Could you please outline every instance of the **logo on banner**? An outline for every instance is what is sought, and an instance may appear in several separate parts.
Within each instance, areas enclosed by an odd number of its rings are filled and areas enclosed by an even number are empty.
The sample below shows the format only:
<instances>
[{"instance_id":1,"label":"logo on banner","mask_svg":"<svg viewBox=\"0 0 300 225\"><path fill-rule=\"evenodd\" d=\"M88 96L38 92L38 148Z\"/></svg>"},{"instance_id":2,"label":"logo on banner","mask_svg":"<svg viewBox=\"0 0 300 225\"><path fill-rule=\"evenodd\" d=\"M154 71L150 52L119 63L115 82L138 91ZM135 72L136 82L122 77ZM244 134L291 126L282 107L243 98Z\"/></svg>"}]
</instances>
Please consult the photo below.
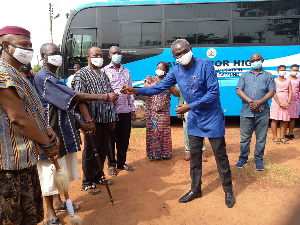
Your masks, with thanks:
<instances>
[{"instance_id":1,"label":"logo on banner","mask_svg":"<svg viewBox=\"0 0 300 225\"><path fill-rule=\"evenodd\" d=\"M217 51L213 48L209 48L211 49L208 49L206 53L208 58L213 58L217 55Z\"/></svg>"}]
</instances>

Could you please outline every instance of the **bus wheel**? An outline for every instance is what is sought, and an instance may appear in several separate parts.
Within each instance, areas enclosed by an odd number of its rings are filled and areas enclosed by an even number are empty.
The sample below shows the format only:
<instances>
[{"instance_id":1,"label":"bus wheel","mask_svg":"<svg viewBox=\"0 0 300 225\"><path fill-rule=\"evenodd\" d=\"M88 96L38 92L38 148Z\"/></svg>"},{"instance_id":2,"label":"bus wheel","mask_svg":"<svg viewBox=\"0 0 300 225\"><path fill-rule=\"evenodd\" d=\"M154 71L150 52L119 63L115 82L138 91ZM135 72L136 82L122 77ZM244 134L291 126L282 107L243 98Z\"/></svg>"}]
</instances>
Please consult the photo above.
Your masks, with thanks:
<instances>
[{"instance_id":1,"label":"bus wheel","mask_svg":"<svg viewBox=\"0 0 300 225\"><path fill-rule=\"evenodd\" d=\"M146 106L147 96L138 96L134 95L135 102L134 103L135 107L136 119L135 121L131 121L131 126L137 128L142 128L146 127L146 116L145 118Z\"/></svg>"}]
</instances>

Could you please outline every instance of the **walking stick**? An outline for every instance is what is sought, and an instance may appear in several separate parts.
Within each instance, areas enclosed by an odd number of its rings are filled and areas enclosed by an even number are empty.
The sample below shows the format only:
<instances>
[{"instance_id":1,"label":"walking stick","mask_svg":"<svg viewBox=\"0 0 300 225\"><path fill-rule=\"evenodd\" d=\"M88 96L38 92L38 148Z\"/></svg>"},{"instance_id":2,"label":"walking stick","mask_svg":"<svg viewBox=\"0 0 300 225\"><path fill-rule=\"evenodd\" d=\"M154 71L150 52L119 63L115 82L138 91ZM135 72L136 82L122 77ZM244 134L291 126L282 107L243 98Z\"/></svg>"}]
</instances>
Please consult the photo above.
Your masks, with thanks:
<instances>
[{"instance_id":1,"label":"walking stick","mask_svg":"<svg viewBox=\"0 0 300 225\"><path fill-rule=\"evenodd\" d=\"M105 177L104 171L100 161L99 156L94 143L93 140L91 132L88 130L86 133L90 138L91 143L94 153L96 160L100 170L103 173L101 174L107 190L108 194L110 198L111 203L113 204L114 201L113 200L112 195L110 191L107 179Z\"/></svg>"},{"instance_id":2,"label":"walking stick","mask_svg":"<svg viewBox=\"0 0 300 225\"><path fill-rule=\"evenodd\" d=\"M73 205L71 200L70 199L68 194L69 184L68 174L66 172L62 171L57 160L58 156L54 156L56 157L52 158L52 162L55 166L56 170L54 173L54 183L60 193L64 195L66 203L67 210L70 216L70 223L73 225L80 225L82 224L82 220L79 216L75 215Z\"/></svg>"}]
</instances>

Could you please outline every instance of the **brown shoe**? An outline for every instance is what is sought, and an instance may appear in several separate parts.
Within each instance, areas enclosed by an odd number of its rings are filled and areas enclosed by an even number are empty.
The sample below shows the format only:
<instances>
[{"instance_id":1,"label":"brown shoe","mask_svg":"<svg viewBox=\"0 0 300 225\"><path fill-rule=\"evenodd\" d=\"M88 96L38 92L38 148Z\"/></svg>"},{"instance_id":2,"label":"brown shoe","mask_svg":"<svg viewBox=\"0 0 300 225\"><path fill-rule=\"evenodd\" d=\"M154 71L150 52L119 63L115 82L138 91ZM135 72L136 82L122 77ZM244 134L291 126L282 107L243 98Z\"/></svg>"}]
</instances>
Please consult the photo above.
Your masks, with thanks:
<instances>
[{"instance_id":1,"label":"brown shoe","mask_svg":"<svg viewBox=\"0 0 300 225\"><path fill-rule=\"evenodd\" d=\"M189 161L190 159L190 153L186 153L184 159L185 161Z\"/></svg>"},{"instance_id":2,"label":"brown shoe","mask_svg":"<svg viewBox=\"0 0 300 225\"><path fill-rule=\"evenodd\" d=\"M203 162L207 162L207 158L203 153L202 155L202 160Z\"/></svg>"}]
</instances>

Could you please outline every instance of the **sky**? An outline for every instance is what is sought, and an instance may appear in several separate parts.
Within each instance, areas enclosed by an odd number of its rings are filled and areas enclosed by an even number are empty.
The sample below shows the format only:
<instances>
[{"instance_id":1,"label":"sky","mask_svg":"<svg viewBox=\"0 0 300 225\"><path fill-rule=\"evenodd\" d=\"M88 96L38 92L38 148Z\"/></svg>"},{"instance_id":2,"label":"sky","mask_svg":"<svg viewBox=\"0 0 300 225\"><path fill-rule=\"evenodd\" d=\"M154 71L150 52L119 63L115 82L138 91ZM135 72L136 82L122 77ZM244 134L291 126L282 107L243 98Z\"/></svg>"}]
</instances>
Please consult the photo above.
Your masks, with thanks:
<instances>
[{"instance_id":1,"label":"sky","mask_svg":"<svg viewBox=\"0 0 300 225\"><path fill-rule=\"evenodd\" d=\"M58 45L61 44L63 32L67 21L66 14L76 7L80 5L89 3L95 0L25 0L10 0L4 1L2 0L1 9L1 13L0 28L7 26L19 26L25 28L31 32L31 40L33 45L34 53L33 58L31 62L32 66L36 65L42 62L39 62L40 58L39 51L42 44L51 42L50 27L49 2L53 5L53 16L54 18L57 14L61 14L58 18L54 19L52 24L53 42Z\"/></svg>"}]
</instances>

